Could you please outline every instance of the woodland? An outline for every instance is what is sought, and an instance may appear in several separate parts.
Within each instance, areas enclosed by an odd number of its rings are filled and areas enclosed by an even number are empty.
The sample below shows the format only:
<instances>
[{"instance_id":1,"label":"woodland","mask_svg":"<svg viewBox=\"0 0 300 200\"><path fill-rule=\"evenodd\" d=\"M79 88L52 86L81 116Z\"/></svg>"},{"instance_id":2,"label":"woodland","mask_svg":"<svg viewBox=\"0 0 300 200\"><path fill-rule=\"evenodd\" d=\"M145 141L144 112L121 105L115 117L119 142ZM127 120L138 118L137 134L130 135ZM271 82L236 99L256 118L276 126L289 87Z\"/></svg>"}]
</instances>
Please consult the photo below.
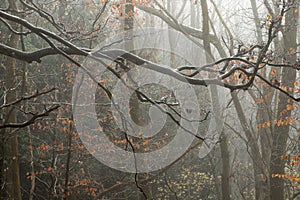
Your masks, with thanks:
<instances>
[{"instance_id":1,"label":"woodland","mask_svg":"<svg viewBox=\"0 0 300 200\"><path fill-rule=\"evenodd\" d=\"M300 33L299 0L84 0L0 0L0 195L0 199L8 200L59 199L146 199L171 200L175 199L232 200L289 200L300 199Z\"/></svg>"}]
</instances>

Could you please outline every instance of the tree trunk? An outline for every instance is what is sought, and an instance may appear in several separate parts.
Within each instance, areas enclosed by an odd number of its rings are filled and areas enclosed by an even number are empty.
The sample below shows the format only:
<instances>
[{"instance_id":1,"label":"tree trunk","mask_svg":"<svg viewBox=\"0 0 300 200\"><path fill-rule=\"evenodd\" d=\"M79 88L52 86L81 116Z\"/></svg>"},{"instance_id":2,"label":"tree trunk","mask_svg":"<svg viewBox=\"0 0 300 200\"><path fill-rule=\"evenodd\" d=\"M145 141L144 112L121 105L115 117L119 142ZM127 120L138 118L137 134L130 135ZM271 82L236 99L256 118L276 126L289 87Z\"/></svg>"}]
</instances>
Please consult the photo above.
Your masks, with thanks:
<instances>
[{"instance_id":1,"label":"tree trunk","mask_svg":"<svg viewBox=\"0 0 300 200\"><path fill-rule=\"evenodd\" d=\"M4 145L4 154L6 157L7 164L6 173L6 199L21 200L20 179L19 165L18 144L18 138L13 129L6 128L5 133L5 138L7 138L6 142ZM12 102L17 99L16 86L16 59L8 57L5 64L6 72L5 76L6 92L7 90L6 98L6 102ZM5 117L6 123L17 123L16 111L14 108L10 107L5 110ZM19 37L12 33L10 37L7 45L13 48L18 48ZM13 0L9 0L9 8L12 10L17 10L16 2ZM17 31L17 25L13 24L13 28Z\"/></svg>"},{"instance_id":2,"label":"tree trunk","mask_svg":"<svg viewBox=\"0 0 300 200\"><path fill-rule=\"evenodd\" d=\"M280 126L275 126L273 136L273 146L271 154L270 177L273 174L284 174L285 161L280 159L281 156L286 154L286 148L289 131L289 125L282 125ZM299 12L294 9L292 9L287 12L285 22L286 20L286 28L284 34L284 44L286 55L285 60L291 64L294 64L296 61L296 56L295 52L297 48L297 24ZM271 178L270 182L271 192L271 200L285 200L284 191L284 180L277 178ZM287 120L291 115L291 110L287 111L286 109L286 105L289 104L287 96L280 92L279 97L278 112L277 116L278 120ZM296 71L290 68L282 68L282 77L281 84L289 88L293 88L296 75ZM287 112L281 112L285 110Z\"/></svg>"},{"instance_id":3,"label":"tree trunk","mask_svg":"<svg viewBox=\"0 0 300 200\"><path fill-rule=\"evenodd\" d=\"M136 93L133 93L133 94L130 100L130 114L133 121L138 125L144 125L145 123L142 116L140 104L140 101ZM126 35L131 34L130 31L132 31L134 27L134 8L133 1L131 0L126 0L125 11L124 30L127 31ZM144 187L145 191L142 189L140 185L138 186L140 191L144 194L138 193L137 198L139 199L143 199L143 197L147 196L147 199L152 199L152 192L151 185L149 184ZM128 41L125 46L125 50L134 53L134 44L132 41ZM138 178L144 179L148 177L148 174L139 174Z\"/></svg>"},{"instance_id":4,"label":"tree trunk","mask_svg":"<svg viewBox=\"0 0 300 200\"><path fill-rule=\"evenodd\" d=\"M202 29L204 36L203 44L206 56L206 61L207 63L211 63L213 60L213 55L212 53L210 43L211 45L211 40L209 32L209 15L207 1L205 0L201 0L202 16L203 20L202 21ZM214 98L212 100L213 107L213 111L212 111L215 118L217 125L219 121L218 117L222 114L217 112L221 111L220 110L219 106L220 104L218 99ZM214 97L218 96L218 92L217 87L216 85L212 85L208 87L210 88L209 89L212 97ZM215 178L215 183L217 195L218 200L222 198L220 197L224 195L220 193L224 190L222 190L220 189L219 184L216 180ZM227 186L230 188L230 185Z\"/></svg>"},{"instance_id":5,"label":"tree trunk","mask_svg":"<svg viewBox=\"0 0 300 200\"><path fill-rule=\"evenodd\" d=\"M255 188L255 198L256 200L260 200L265 199L265 195L263 187L264 183L264 178L263 180L261 176L265 174L264 166L262 157L261 156L259 146L257 142L254 137L254 133L250 130L250 126L247 121L245 114L242 108L242 106L238 98L237 93L238 92L232 92L231 94L233 101L239 120L244 131L250 148L250 155L253 162L253 169Z\"/></svg>"},{"instance_id":6,"label":"tree trunk","mask_svg":"<svg viewBox=\"0 0 300 200\"><path fill-rule=\"evenodd\" d=\"M224 132L221 135L221 141L220 145L221 149L222 169L222 178L221 182L222 194L222 200L228 200L232 199L230 197L231 190L230 192L230 179L229 181L230 175L230 166L229 151L227 142L227 138Z\"/></svg>"},{"instance_id":7,"label":"tree trunk","mask_svg":"<svg viewBox=\"0 0 300 200\"><path fill-rule=\"evenodd\" d=\"M132 32L134 25L133 19L134 7L132 3L132 0L126 0L125 10L124 29L124 30L129 32L127 32L129 35L131 30ZM139 100L136 94L133 94L133 96L130 101L130 112L132 120L133 120L136 124L141 125L140 114ZM127 43L126 41L125 49L126 51L130 51L132 52L134 48L134 46L133 42L129 41Z\"/></svg>"},{"instance_id":8,"label":"tree trunk","mask_svg":"<svg viewBox=\"0 0 300 200\"><path fill-rule=\"evenodd\" d=\"M263 41L262 30L261 28L259 16L257 8L256 0L251 0L251 5L254 18L255 26L256 27L257 39L259 44L262 44Z\"/></svg>"}]
</instances>

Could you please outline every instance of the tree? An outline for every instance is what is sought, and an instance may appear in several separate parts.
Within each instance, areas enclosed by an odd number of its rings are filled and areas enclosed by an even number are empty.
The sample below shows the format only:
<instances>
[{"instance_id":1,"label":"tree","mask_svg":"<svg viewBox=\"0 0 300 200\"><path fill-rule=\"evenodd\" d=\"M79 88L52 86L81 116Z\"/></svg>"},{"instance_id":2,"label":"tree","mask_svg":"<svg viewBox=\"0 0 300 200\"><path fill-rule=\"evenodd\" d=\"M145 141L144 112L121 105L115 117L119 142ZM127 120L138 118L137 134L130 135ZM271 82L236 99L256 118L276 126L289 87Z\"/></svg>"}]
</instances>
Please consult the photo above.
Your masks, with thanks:
<instances>
[{"instance_id":1,"label":"tree","mask_svg":"<svg viewBox=\"0 0 300 200\"><path fill-rule=\"evenodd\" d=\"M21 199L20 182L19 169L18 146L18 142L17 135L13 133L13 129L6 129L6 132L4 133L8 138L3 151L3 155L7 155L6 159L8 163L7 170L8 170L7 179L7 190L8 198L15 199ZM16 60L12 58L8 58L5 64L7 68L6 73L6 87L8 92L7 97L7 102L13 102L16 98L16 90L14 90L16 78ZM17 120L16 115L16 110L12 109L6 109L6 123L16 123ZM18 41L19 39L17 35L11 34L9 40L8 45L14 48L18 48ZM17 10L16 1L9 1L9 7L13 10ZM13 23L13 28L17 30L18 25ZM13 78L11 81L11 76Z\"/></svg>"},{"instance_id":2,"label":"tree","mask_svg":"<svg viewBox=\"0 0 300 200\"><path fill-rule=\"evenodd\" d=\"M84 151L84 147L77 141L69 105L56 105L54 94L58 85L51 82L51 87L28 95L18 92L18 62L36 63L47 63L56 66L54 71L58 71L59 61L47 60L51 56L62 56L68 64L63 73L67 75L65 81L57 81L60 91L61 98L69 99L64 91L70 91L72 87L64 85L73 83L75 68L86 69L80 62L84 57L97 55L99 60L110 59L113 65L106 67L115 79L122 80L122 74L132 67L149 67L154 71L164 74L197 87L210 87L212 94L217 86L227 88L232 98L228 105L233 102L243 133L240 137L245 139L253 165L253 174L256 199L284 199L286 195L284 180L276 177L285 173L286 160L281 158L286 155L290 147L288 143L291 130L293 110L300 100L297 96L296 72L299 68L297 57L297 28L299 3L295 1L278 1L271 5L264 0L266 15L261 16L255 1L250 0L254 18L253 24L257 37L257 43L248 44L241 42L235 43L235 27L228 25L214 0L209 2L205 0L185 2L180 10L178 16L174 16L163 3L159 1L102 1L101 3L77 1L73 3L65 1L58 1L51 4L20 0L20 8L17 8L16 1L9 1L8 9L2 8L0 11L1 27L11 35L7 43L4 38L0 44L0 53L5 59L5 87L1 109L5 112L0 128L7 141L3 146L2 169L7 173L1 177L5 190L4 198L21 199L18 146L18 137L15 133L18 128L29 127L44 130L51 124L45 117L62 106L56 121L63 121L58 126L51 145L47 145L50 140L45 137L39 147L38 152L43 161L38 167L43 174L44 163L51 163L49 170L49 179L43 177L41 181L49 191L49 198L57 198L61 194L56 190L61 190L62 198L67 199L76 192L87 191L89 195L96 198L133 184L148 198L143 189L144 184L158 179L168 168L152 175L139 176L136 172L134 181L119 181L118 176L114 184L107 184L101 192L97 181L92 181L86 178L86 168L78 166L77 172L72 171L72 165L82 160L79 155ZM117 27L121 19L125 14L124 29L133 29L141 11L159 18L171 28L183 34L190 40L204 47L207 65L201 66L180 66L173 57L169 68L149 60L135 52L117 49L93 52L92 48L97 37L105 38L106 31ZM213 197L221 196L225 199L230 199L233 193L230 175L230 137L224 127L220 145L222 158L222 195L217 194ZM141 118L139 104L146 103L162 109L176 125L176 118L162 107L170 107L166 101L153 100L152 96L145 95L142 91L136 90L136 97L132 103L131 113L137 123ZM247 91L255 104L256 120L249 120L247 114L247 106L241 98L242 91ZM191 13L191 24L196 27L185 25L185 4L201 6L201 26L195 19L196 15L200 16L200 10ZM95 81L102 93L112 100L112 94L107 81L95 79L94 75L86 71L86 75ZM44 107L31 107L34 112L24 110L22 106L17 106L27 101L33 101L38 98L42 99L41 105L48 105ZM140 150L133 145L130 138L125 134L124 144L117 140L122 145L130 145L133 151ZM89 12L85 13L76 8L76 3L85 5ZM175 197L178 193L172 189L172 182L166 177L166 182ZM218 24L213 21L209 6L213 8ZM109 130L116 134L112 123L105 121ZM207 139L196 134L196 139L201 142L197 146ZM200 73L209 73L208 78L201 78ZM121 54L120 58L125 64L111 55ZM147 192L151 196L155 195L149 186ZM217 33L219 29L223 30L225 37ZM19 38L23 39L22 46L27 48L20 48ZM36 121L42 118L46 119L42 124ZM90 158L91 166L98 166ZM21 17L19 13L26 13L29 15ZM121 66L121 71L117 71L115 66ZM61 138L61 144L57 144L57 138ZM57 162L64 166L58 169ZM215 179L215 188L220 185ZM45 101L54 103L49 106ZM58 7L58 16L54 11ZM85 17L92 20L80 20ZM92 167L88 172L95 172ZM104 102L104 97L98 97ZM35 16L39 16L36 23ZM25 120L19 116L26 116ZM49 147L53 152L48 152ZM176 110L172 113L176 116Z\"/></svg>"}]
</instances>

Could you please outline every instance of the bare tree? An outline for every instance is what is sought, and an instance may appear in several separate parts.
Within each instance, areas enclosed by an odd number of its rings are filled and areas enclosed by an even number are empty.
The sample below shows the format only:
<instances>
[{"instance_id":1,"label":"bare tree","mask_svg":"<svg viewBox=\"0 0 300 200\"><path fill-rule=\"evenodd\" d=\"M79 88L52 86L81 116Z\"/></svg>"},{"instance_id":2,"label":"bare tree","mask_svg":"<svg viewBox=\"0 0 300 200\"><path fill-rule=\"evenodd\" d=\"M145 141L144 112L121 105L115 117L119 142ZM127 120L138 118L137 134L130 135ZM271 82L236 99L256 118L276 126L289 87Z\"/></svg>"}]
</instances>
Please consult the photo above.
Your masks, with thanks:
<instances>
[{"instance_id":1,"label":"bare tree","mask_svg":"<svg viewBox=\"0 0 300 200\"><path fill-rule=\"evenodd\" d=\"M4 119L0 126L6 139L3 153L8 161L6 180L4 184L8 192L3 196L14 199L21 199L21 191L19 167L18 139L15 130L33 124L37 119L45 117L60 107L56 104L45 108L39 112L33 113L25 113L29 118L22 122L18 121L16 105L21 102L53 92L55 88L35 93L31 95L18 97L17 90L16 62L39 63L48 56L59 55L65 58L75 66L82 69L104 92L112 100L112 93L103 83L95 78L74 56L84 57L89 56L99 61L106 59L110 60L117 65L121 65L123 72L131 68L119 60L120 59L140 68L146 68L169 76L183 82L187 82L195 86L210 86L212 93L217 85L226 88L231 92L232 100L238 115L239 121L247 139L250 155L252 159L256 199L284 199L284 179L271 178L273 174L284 174L285 161L279 158L286 154L287 144L290 128L287 120L291 118L292 109L286 109L287 105L293 106L293 102L299 102L300 98L295 95L296 70L300 69L296 51L297 45L298 1L281 1L274 4L274 10L266 0L264 4L268 13L264 20L263 29L267 33L263 35L255 1L251 1L257 38L257 44L248 45L244 44L235 45L232 33L213 0L211 4L228 36L227 42L222 36L218 36L209 15L208 1L200 0L202 11L202 24L201 29L197 28L196 20L192 20L193 27L183 24L166 9L164 5L155 0L143 5L130 0L126 0L124 30L133 29L135 8L158 17L175 30L181 32L190 40L204 47L206 54L206 65L200 66L173 66L169 68L138 56L136 52L118 49L94 52L91 48L92 41L88 48L81 46L80 42L88 37L93 37L101 28L96 29L96 25L108 6L107 0L98 12L92 24L92 31L85 33L69 30L63 22L63 13L67 12L67 1L60 1L61 5L59 9L60 16L57 21L55 17L33 1L20 1L24 9L19 9L15 1L9 1L8 8L0 8L0 19L2 23L11 34L8 42L0 41L0 54L6 56L5 64L5 85L6 89L4 95L5 102L0 107L5 113ZM257 113L256 120L259 125L264 124L264 129L253 129L238 95L241 90L247 90L257 104ZM222 192L222 199L230 199L230 169L229 162L230 158L225 135L223 135L221 145L223 161ZM180 126L176 118L162 108L167 102L157 101L137 90L136 94L137 98L132 107L136 109L136 121L140 119L138 104L142 102L146 102L157 107L168 115L176 124ZM157 176L144 176L139 179L135 173L135 181L118 183L110 188L103 190L100 196L122 187L129 185L136 185L147 199L147 196L140 184L149 182ZM32 35L42 41L43 45L29 52L19 48L19 36ZM67 198L70 179L71 163L72 135L68 134L68 157L63 194ZM34 13L47 22L50 28L21 17L19 13ZM122 80L121 74L112 66L107 66L108 71L118 79ZM211 73L208 78L198 78L200 73ZM280 77L274 76L274 69L280 70ZM198 140L205 142L205 138L195 135ZM192 12L192 18L200 14ZM263 86L257 84L258 81L263 82ZM279 53L274 58L273 52ZM275 102L277 106L269 106ZM215 57L222 57L216 61ZM153 196L149 188L148 193ZM282 43L283 50L279 48ZM118 55L119 59L113 59Z\"/></svg>"}]
</instances>

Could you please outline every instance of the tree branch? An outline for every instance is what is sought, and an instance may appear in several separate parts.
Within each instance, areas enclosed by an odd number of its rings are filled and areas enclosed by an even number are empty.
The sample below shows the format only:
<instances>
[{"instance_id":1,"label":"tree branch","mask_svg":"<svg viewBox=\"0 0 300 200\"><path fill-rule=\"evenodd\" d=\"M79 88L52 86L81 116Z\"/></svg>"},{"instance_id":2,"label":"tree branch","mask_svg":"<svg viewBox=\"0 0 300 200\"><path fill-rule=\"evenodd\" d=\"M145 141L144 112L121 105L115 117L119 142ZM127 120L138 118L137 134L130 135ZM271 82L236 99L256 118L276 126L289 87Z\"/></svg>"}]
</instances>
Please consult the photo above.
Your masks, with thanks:
<instances>
[{"instance_id":1,"label":"tree branch","mask_svg":"<svg viewBox=\"0 0 300 200\"><path fill-rule=\"evenodd\" d=\"M22 60L29 63L34 62L41 62L41 58L51 55L58 55L59 53L53 48L49 47L45 48L32 52L25 52L18 49L13 48L1 43L0 44L0 54L2 54L10 57L15 58L19 60ZM87 49L81 49L80 51L76 49L65 47L60 47L58 48L70 55L78 55L87 56L89 50Z\"/></svg>"},{"instance_id":2,"label":"tree branch","mask_svg":"<svg viewBox=\"0 0 300 200\"><path fill-rule=\"evenodd\" d=\"M22 101L28 100L42 95L49 93L56 90L56 88L52 88L52 89L41 92L38 91L38 90L33 94L28 96L22 97L18 99L17 99L14 101L0 106L0 109L2 109L6 107L7 107L20 103Z\"/></svg>"},{"instance_id":3,"label":"tree branch","mask_svg":"<svg viewBox=\"0 0 300 200\"><path fill-rule=\"evenodd\" d=\"M153 8L141 5L137 6L137 8L146 12L154 15L162 19L163 21L176 30L181 32L182 29L185 33L186 33L196 38L203 40L205 37L205 36L202 31L192 27L181 24L175 22L170 18L158 10ZM219 38L218 40L217 36L210 34L211 42L217 49L221 56L222 57L226 57L226 54L221 44Z\"/></svg>"},{"instance_id":4,"label":"tree branch","mask_svg":"<svg viewBox=\"0 0 300 200\"><path fill-rule=\"evenodd\" d=\"M50 107L45 109L44 112L33 115L30 119L22 123L11 123L0 125L0 129L9 128L22 128L30 125L34 123L37 119L42 117L49 116L50 113L55 110L59 108L61 106L57 105L54 105Z\"/></svg>"}]
</instances>

